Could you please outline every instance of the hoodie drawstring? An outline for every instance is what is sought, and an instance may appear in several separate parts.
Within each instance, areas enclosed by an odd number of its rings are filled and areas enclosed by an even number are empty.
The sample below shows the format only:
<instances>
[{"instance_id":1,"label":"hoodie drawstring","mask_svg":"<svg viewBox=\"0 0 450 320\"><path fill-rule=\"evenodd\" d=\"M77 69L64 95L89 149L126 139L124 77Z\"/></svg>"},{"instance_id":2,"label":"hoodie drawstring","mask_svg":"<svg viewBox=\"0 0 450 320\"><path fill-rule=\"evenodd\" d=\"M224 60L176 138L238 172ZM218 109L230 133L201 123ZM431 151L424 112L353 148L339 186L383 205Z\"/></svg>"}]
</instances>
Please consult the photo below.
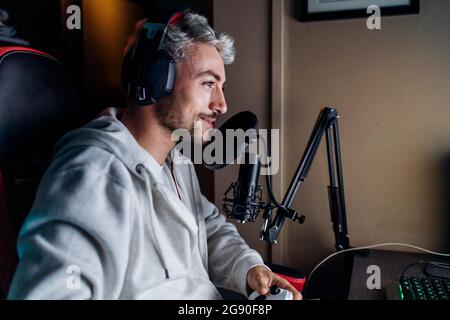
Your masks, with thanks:
<instances>
[{"instance_id":1,"label":"hoodie drawstring","mask_svg":"<svg viewBox=\"0 0 450 320\"><path fill-rule=\"evenodd\" d=\"M139 164L136 168L137 173L144 178L146 187L148 194L147 200L148 202L150 214L150 221L152 233L153 240L155 244L157 253L160 260L165 271L166 279L169 279L169 273L166 261L164 254L161 249L156 232L155 225L157 222L156 215L152 207L151 191L149 173L143 164Z\"/></svg>"}]
</instances>

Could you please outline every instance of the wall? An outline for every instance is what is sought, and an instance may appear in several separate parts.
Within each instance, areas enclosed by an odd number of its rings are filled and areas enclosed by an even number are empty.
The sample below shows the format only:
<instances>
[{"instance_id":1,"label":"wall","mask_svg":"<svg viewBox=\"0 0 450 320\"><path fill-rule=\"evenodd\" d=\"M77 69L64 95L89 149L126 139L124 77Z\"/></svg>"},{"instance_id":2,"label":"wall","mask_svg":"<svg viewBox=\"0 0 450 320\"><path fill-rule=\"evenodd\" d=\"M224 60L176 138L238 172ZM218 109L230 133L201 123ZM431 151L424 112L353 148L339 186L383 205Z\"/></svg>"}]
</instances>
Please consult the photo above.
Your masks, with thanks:
<instances>
[{"instance_id":1,"label":"wall","mask_svg":"<svg viewBox=\"0 0 450 320\"><path fill-rule=\"evenodd\" d=\"M293 1L286 1L285 25L286 45L284 70L286 87L283 126L285 147L284 158L284 188L286 188L298 164L317 116L322 107L335 106L341 115L340 126L348 222L352 247L393 241L412 244L439 251L450 251L449 161L450 157L450 60L450 2L445 0L421 1L421 14L382 18L382 31L368 31L365 19L301 23L293 17ZM306 223L302 226L291 224L285 227L285 244L280 258L285 264L308 270L333 250L334 240L330 225L327 191L328 180L326 162L326 149L322 146L307 178L293 206L307 215ZM405 250L400 248L387 249Z\"/></svg>"},{"instance_id":2,"label":"wall","mask_svg":"<svg viewBox=\"0 0 450 320\"><path fill-rule=\"evenodd\" d=\"M123 51L128 35L132 33L135 22L144 17L143 9L130 1L118 0L99 0L95 1L83 0L82 5L83 18L84 54L85 63L84 68L86 94L92 109L92 117L107 107L121 107L125 105L125 94L122 88L120 80Z\"/></svg>"}]
</instances>

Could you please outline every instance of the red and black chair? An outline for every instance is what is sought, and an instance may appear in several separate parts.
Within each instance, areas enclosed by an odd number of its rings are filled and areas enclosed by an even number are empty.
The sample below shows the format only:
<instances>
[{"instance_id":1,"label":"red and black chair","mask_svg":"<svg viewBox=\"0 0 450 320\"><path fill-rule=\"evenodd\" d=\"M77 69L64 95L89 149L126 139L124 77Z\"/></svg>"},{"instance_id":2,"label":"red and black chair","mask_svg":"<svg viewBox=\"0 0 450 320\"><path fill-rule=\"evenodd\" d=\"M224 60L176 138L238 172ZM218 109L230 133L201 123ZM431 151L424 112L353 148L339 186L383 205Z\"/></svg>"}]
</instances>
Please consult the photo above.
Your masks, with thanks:
<instances>
[{"instance_id":1,"label":"red and black chair","mask_svg":"<svg viewBox=\"0 0 450 320\"><path fill-rule=\"evenodd\" d=\"M62 64L54 58L47 54L33 49L21 47L0 47L0 299L5 297L17 263L16 244L18 232L32 204L40 180L50 161L53 147L57 140L65 133L79 125L80 119L77 112L75 91L68 75Z\"/></svg>"}]
</instances>

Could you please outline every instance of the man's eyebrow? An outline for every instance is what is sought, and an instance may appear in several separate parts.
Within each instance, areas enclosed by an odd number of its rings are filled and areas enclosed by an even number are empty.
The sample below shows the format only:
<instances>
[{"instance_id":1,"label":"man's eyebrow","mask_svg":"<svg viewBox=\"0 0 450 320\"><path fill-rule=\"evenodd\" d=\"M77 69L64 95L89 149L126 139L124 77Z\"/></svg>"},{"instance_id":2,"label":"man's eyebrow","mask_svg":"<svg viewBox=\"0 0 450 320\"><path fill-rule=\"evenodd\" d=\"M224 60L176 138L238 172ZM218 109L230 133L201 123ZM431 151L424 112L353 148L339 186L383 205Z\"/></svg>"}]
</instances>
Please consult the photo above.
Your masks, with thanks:
<instances>
[{"instance_id":1,"label":"man's eyebrow","mask_svg":"<svg viewBox=\"0 0 450 320\"><path fill-rule=\"evenodd\" d=\"M195 77L197 78L201 77L205 75L209 75L213 76L216 80L220 82L221 80L221 79L220 75L217 74L211 70L206 70L208 71L203 71L198 73ZM225 82L224 83L225 85Z\"/></svg>"}]
</instances>

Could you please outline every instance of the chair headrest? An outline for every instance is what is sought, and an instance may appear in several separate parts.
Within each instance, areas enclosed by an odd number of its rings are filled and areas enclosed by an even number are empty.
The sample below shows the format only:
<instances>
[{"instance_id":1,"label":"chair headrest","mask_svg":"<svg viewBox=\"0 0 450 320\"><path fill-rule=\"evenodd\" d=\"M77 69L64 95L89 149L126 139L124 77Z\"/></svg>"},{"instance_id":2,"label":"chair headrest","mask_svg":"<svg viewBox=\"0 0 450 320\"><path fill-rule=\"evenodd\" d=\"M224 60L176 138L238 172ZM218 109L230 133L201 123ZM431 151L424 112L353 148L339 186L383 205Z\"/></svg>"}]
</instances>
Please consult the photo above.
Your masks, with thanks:
<instances>
[{"instance_id":1,"label":"chair headrest","mask_svg":"<svg viewBox=\"0 0 450 320\"><path fill-rule=\"evenodd\" d=\"M62 64L48 54L28 48L20 47L2 47L0 51L0 165L20 155L31 156L36 159L48 161L55 142L66 132L75 126L78 118L75 108L76 100L74 88Z\"/></svg>"}]
</instances>

